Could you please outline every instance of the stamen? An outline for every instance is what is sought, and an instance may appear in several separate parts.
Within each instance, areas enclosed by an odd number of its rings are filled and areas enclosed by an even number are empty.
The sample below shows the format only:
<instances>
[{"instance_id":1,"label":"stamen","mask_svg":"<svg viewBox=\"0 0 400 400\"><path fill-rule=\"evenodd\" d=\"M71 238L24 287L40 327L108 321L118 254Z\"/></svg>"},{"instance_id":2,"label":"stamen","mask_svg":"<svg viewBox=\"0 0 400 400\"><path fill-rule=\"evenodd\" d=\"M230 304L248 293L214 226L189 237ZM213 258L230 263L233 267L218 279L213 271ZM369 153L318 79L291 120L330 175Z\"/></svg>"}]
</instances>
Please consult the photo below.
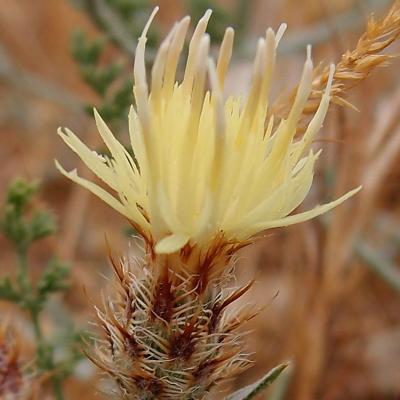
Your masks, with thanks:
<instances>
[{"instance_id":1,"label":"stamen","mask_svg":"<svg viewBox=\"0 0 400 400\"><path fill-rule=\"evenodd\" d=\"M282 23L279 27L277 32L276 35L276 48L278 47L279 43L283 36L287 28L287 24L286 23Z\"/></svg>"},{"instance_id":2,"label":"stamen","mask_svg":"<svg viewBox=\"0 0 400 400\"><path fill-rule=\"evenodd\" d=\"M189 25L190 21L190 17L186 16L179 24L174 35L168 52L166 64L165 69L164 86L167 91L168 95L170 95L173 89L179 57L183 48L186 35Z\"/></svg>"},{"instance_id":3,"label":"stamen","mask_svg":"<svg viewBox=\"0 0 400 400\"><path fill-rule=\"evenodd\" d=\"M253 76L252 85L246 104L245 108L242 114L240 128L238 133L237 142L239 144L242 136L249 130L252 124L255 114L256 106L258 103L263 75L265 63L265 57L266 43L264 38L260 38L258 42L256 54L254 63L253 72Z\"/></svg>"},{"instance_id":4,"label":"stamen","mask_svg":"<svg viewBox=\"0 0 400 400\"><path fill-rule=\"evenodd\" d=\"M195 70L195 65L197 58L198 49L201 41L206 31L207 25L212 12L210 9L205 12L204 16L200 19L193 34L189 47L189 52L185 71L184 75L183 84L186 91L191 91L193 82L193 77Z\"/></svg>"},{"instance_id":5,"label":"stamen","mask_svg":"<svg viewBox=\"0 0 400 400\"><path fill-rule=\"evenodd\" d=\"M335 70L335 65L333 64L331 64L330 67L328 79L327 85L325 90L325 94L329 94L332 88L333 81Z\"/></svg>"},{"instance_id":6,"label":"stamen","mask_svg":"<svg viewBox=\"0 0 400 400\"><path fill-rule=\"evenodd\" d=\"M198 51L196 63L196 67L193 84L192 103L192 120L197 122L200 113L203 101L204 95L204 91L207 63L204 61L207 60L209 51L210 43L210 38L208 34L205 34L201 39ZM198 131L197 130L191 131L193 132Z\"/></svg>"},{"instance_id":7,"label":"stamen","mask_svg":"<svg viewBox=\"0 0 400 400\"><path fill-rule=\"evenodd\" d=\"M288 129L292 130L298 122L308 98L311 91L312 85L313 68L313 64L311 58L311 47L310 44L307 48L307 59L304 65L302 76L292 108L288 117Z\"/></svg>"},{"instance_id":8,"label":"stamen","mask_svg":"<svg viewBox=\"0 0 400 400\"><path fill-rule=\"evenodd\" d=\"M274 32L270 27L266 33L266 55L264 75L262 85L259 104L263 107L266 102L268 101L268 97L273 74L275 65L276 55L276 46L277 40Z\"/></svg>"},{"instance_id":9,"label":"stamen","mask_svg":"<svg viewBox=\"0 0 400 400\"><path fill-rule=\"evenodd\" d=\"M298 159L304 151L307 151L316 135L321 128L324 120L327 113L330 101L330 94L332 86L335 69L334 64L331 64L330 67L328 79L324 94L316 112L309 124L305 133L302 139L302 144L297 153L294 157L294 161L297 161Z\"/></svg>"},{"instance_id":10,"label":"stamen","mask_svg":"<svg viewBox=\"0 0 400 400\"><path fill-rule=\"evenodd\" d=\"M157 53L152 69L152 81L151 88L152 100L154 103L156 110L154 111L158 112L160 108L160 101L161 89L163 84L163 80L168 51L171 43L172 38L177 28L177 24L176 23L162 43Z\"/></svg>"},{"instance_id":11,"label":"stamen","mask_svg":"<svg viewBox=\"0 0 400 400\"><path fill-rule=\"evenodd\" d=\"M146 36L151 23L159 9L159 7L155 7L138 41L135 58L134 67L134 77L135 81L134 92L138 110L138 113L144 132L149 132L150 128L150 113L148 107L148 90L146 78L145 57L145 46L147 38Z\"/></svg>"},{"instance_id":12,"label":"stamen","mask_svg":"<svg viewBox=\"0 0 400 400\"><path fill-rule=\"evenodd\" d=\"M234 36L234 31L232 27L228 27L225 32L222 43L220 48L219 55L217 63L217 74L221 90L223 90L227 70L231 59L233 46Z\"/></svg>"},{"instance_id":13,"label":"stamen","mask_svg":"<svg viewBox=\"0 0 400 400\"><path fill-rule=\"evenodd\" d=\"M220 85L220 81L218 78L216 69L215 64L212 58L208 58L208 67L210 82L212 90L213 97L215 104L215 111L214 109L215 116L216 132L217 138L223 138L225 133L225 124L224 111L223 98L221 89Z\"/></svg>"}]
</instances>

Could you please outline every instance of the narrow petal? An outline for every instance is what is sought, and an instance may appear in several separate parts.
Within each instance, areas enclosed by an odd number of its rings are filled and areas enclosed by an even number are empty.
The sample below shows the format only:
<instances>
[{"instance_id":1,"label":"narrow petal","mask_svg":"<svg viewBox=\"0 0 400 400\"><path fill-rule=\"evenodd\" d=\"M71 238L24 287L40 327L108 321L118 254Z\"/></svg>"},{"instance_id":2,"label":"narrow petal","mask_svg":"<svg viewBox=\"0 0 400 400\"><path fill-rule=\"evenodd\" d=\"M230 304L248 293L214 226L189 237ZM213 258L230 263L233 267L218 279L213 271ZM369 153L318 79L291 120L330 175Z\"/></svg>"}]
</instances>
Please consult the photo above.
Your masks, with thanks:
<instances>
[{"instance_id":1,"label":"narrow petal","mask_svg":"<svg viewBox=\"0 0 400 400\"><path fill-rule=\"evenodd\" d=\"M255 231L259 231L272 228L289 226L291 225L309 220L325 213L329 211L342 203L357 193L361 190L362 186L358 186L360 187L355 188L336 200L326 204L318 206L311 210L301 213L293 215L283 218L271 221L263 222L257 224L253 227Z\"/></svg>"},{"instance_id":2,"label":"narrow petal","mask_svg":"<svg viewBox=\"0 0 400 400\"><path fill-rule=\"evenodd\" d=\"M176 71L180 55L182 51L184 44L186 35L189 25L190 21L190 17L186 16L178 25L176 31L169 47L168 54L166 60L165 68L164 85L168 97L172 94L173 86L175 82L176 76Z\"/></svg>"},{"instance_id":3,"label":"narrow petal","mask_svg":"<svg viewBox=\"0 0 400 400\"><path fill-rule=\"evenodd\" d=\"M136 166L132 158L121 143L114 136L109 128L95 108L94 113L96 125L99 132L104 142L107 146L115 159L126 167L132 173L136 171Z\"/></svg>"},{"instance_id":4,"label":"narrow petal","mask_svg":"<svg viewBox=\"0 0 400 400\"><path fill-rule=\"evenodd\" d=\"M184 234L177 233L166 237L158 242L155 247L155 251L160 254L169 254L175 252L179 250L188 242L190 238L188 235Z\"/></svg>"},{"instance_id":5,"label":"narrow petal","mask_svg":"<svg viewBox=\"0 0 400 400\"><path fill-rule=\"evenodd\" d=\"M199 21L193 34L189 47L189 52L186 66L184 76L183 83L185 90L187 93L191 92L193 82L194 74L196 67L198 49L202 38L205 33L212 12L209 8L203 16Z\"/></svg>"},{"instance_id":6,"label":"narrow petal","mask_svg":"<svg viewBox=\"0 0 400 400\"><path fill-rule=\"evenodd\" d=\"M105 159L94 151L88 148L72 131L66 128L64 133L60 127L57 132L58 134L64 141L80 158L96 175L99 178L109 185L112 189L116 190L117 188L115 184L115 177L114 173L111 168L107 165Z\"/></svg>"},{"instance_id":7,"label":"narrow petal","mask_svg":"<svg viewBox=\"0 0 400 400\"><path fill-rule=\"evenodd\" d=\"M76 169L69 172L65 170L57 160L55 160L55 164L58 170L64 175L76 183L87 189L109 205L117 211L129 219L132 219L132 216L128 213L123 205L114 197L111 194L92 182L78 176Z\"/></svg>"},{"instance_id":8,"label":"narrow petal","mask_svg":"<svg viewBox=\"0 0 400 400\"><path fill-rule=\"evenodd\" d=\"M228 27L225 32L223 40L220 48L218 60L216 69L219 82L221 88L223 89L227 70L228 69L232 54L233 43L234 39L234 30L230 27Z\"/></svg>"}]
</instances>

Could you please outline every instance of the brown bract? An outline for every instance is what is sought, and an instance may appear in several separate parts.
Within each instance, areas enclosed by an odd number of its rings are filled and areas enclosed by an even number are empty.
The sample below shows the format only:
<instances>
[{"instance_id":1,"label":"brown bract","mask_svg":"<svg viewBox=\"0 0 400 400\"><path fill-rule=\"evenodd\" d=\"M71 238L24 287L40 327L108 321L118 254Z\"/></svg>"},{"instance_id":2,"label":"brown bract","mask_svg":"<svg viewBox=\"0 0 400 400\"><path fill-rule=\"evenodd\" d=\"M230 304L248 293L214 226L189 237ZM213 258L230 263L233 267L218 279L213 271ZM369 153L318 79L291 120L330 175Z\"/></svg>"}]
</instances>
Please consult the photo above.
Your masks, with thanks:
<instances>
[{"instance_id":1,"label":"brown bract","mask_svg":"<svg viewBox=\"0 0 400 400\"><path fill-rule=\"evenodd\" d=\"M98 339L94 353L88 357L105 372L113 377L116 384L118 396L124 399L204 399L215 385L247 368L250 364L243 350L243 336L237 330L242 324L255 316L257 311L245 309L232 311L229 307L252 287L253 281L241 288L231 289L227 285L231 277L232 260L238 245L226 243L221 236L206 252L186 246L175 254L157 256L152 252L147 252L141 259L131 260L110 257L118 284L118 294L106 302L103 310L97 310L102 339Z\"/></svg>"}]
</instances>

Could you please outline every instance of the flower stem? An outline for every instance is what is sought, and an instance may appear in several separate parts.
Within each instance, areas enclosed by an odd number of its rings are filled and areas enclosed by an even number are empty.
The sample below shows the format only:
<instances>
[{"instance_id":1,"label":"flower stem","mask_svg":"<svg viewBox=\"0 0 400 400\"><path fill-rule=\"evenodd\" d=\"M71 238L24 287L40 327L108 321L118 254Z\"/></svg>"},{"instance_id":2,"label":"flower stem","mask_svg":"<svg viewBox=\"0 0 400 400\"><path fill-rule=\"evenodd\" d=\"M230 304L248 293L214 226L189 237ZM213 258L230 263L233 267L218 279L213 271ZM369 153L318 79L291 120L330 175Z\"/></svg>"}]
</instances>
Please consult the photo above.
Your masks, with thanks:
<instances>
[{"instance_id":1,"label":"flower stem","mask_svg":"<svg viewBox=\"0 0 400 400\"><path fill-rule=\"evenodd\" d=\"M62 400L64 399L62 387L61 380L59 376L54 376L52 379L52 384L55 397L55 400Z\"/></svg>"}]
</instances>

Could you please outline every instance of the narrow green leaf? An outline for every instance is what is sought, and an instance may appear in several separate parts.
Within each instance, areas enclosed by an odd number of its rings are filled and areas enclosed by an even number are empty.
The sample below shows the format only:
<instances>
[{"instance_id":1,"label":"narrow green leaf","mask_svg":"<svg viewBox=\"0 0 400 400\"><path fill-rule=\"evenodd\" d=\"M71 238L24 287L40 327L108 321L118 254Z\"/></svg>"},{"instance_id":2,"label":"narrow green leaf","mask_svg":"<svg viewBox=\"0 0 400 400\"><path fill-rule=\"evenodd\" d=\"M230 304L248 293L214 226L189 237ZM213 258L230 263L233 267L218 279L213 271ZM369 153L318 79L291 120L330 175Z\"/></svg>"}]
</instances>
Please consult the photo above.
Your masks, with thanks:
<instances>
[{"instance_id":1,"label":"narrow green leaf","mask_svg":"<svg viewBox=\"0 0 400 400\"><path fill-rule=\"evenodd\" d=\"M6 300L14 302L18 302L21 298L20 294L14 287L9 277L4 277L6 278L0 279L0 299L2 300Z\"/></svg>"},{"instance_id":2,"label":"narrow green leaf","mask_svg":"<svg viewBox=\"0 0 400 400\"><path fill-rule=\"evenodd\" d=\"M31 241L35 241L43 238L48 236L52 234L56 231L56 227L54 219L52 214L46 211L37 211L32 217L29 226L30 233L30 237Z\"/></svg>"},{"instance_id":3,"label":"narrow green leaf","mask_svg":"<svg viewBox=\"0 0 400 400\"><path fill-rule=\"evenodd\" d=\"M290 363L283 363L269 371L266 375L256 382L237 391L224 399L227 400L248 400L252 399L263 390L265 389L273 383L287 367Z\"/></svg>"},{"instance_id":4,"label":"narrow green leaf","mask_svg":"<svg viewBox=\"0 0 400 400\"><path fill-rule=\"evenodd\" d=\"M14 205L16 209L22 212L24 208L27 204L32 198L34 194L38 192L39 185L37 181L33 182L28 182L22 179L18 178L12 182L8 188L7 193L6 203Z\"/></svg>"},{"instance_id":5,"label":"narrow green leaf","mask_svg":"<svg viewBox=\"0 0 400 400\"><path fill-rule=\"evenodd\" d=\"M355 251L360 258L364 261L366 266L372 271L378 275L378 276L395 290L400 293L400 271L397 265L392 261L386 257L377 250L373 248L367 243L361 240L356 243L355 247Z\"/></svg>"},{"instance_id":6,"label":"narrow green leaf","mask_svg":"<svg viewBox=\"0 0 400 400\"><path fill-rule=\"evenodd\" d=\"M288 392L294 373L294 365L292 362L285 371L284 370L279 379L271 390L271 392L268 396L267 400L284 400L287 396Z\"/></svg>"},{"instance_id":7,"label":"narrow green leaf","mask_svg":"<svg viewBox=\"0 0 400 400\"><path fill-rule=\"evenodd\" d=\"M37 284L36 291L37 289L37 302L41 305L45 303L47 299L50 294L54 293L68 289L69 285L68 278L70 270L69 266L67 264L60 262L56 257L51 258Z\"/></svg>"}]
</instances>

